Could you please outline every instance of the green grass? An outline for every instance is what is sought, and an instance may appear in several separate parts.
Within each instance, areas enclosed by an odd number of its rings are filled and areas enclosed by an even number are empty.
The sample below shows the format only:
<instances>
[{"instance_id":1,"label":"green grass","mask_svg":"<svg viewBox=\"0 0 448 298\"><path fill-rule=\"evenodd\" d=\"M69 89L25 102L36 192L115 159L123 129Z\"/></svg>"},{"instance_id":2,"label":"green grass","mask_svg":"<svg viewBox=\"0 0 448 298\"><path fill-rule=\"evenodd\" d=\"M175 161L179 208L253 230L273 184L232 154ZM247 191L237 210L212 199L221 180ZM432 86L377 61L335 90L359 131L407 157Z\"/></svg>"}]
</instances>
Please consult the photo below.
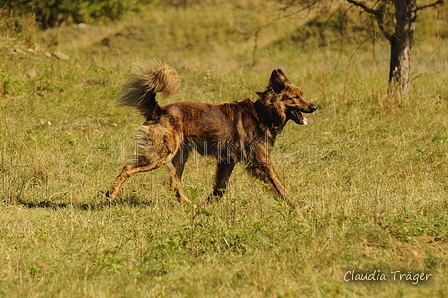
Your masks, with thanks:
<instances>
[{"instance_id":1,"label":"green grass","mask_svg":"<svg viewBox=\"0 0 448 298\"><path fill-rule=\"evenodd\" d=\"M447 12L423 11L416 29L416 41L412 52L414 75L411 99L388 98L386 84L389 53L385 41L365 42L356 32L348 31L343 47L335 41L323 46L317 36L297 44L297 33L305 22L309 33L315 30L307 17L282 20L261 30L254 64L254 39L246 33L269 22L276 13L274 3L260 1L244 1L237 4L208 4L178 8L163 6L148 7L143 14L129 15L119 22L98 26L70 26L39 32L31 21L22 20L21 33L1 28L0 57L0 296L9 297L444 297L448 295L447 257L448 245L448 137ZM230 179L228 192L219 203L195 209L178 204L168 185L165 168L135 176L124 185L115 205L105 204L104 192L133 153L132 135L144 120L134 110L114 107L116 95L136 58L160 58L176 67L182 79L182 89L171 99L216 102L256 98L255 91L263 91L273 68L282 68L291 81L303 89L306 97L319 106L306 127L289 123L277 142L274 157L277 171L295 199L307 201L307 206L290 209L246 175L240 164ZM194 203L203 204L212 187L213 160L198 157L187 164L184 180L185 193ZM346 282L343 275L350 270L369 273L379 270L387 274L388 282ZM410 282L392 280L392 271L432 274L431 280L414 285ZM60 60L46 54L57 51L69 54L70 60ZM30 69L36 69L35 78L25 74Z\"/></svg>"}]
</instances>

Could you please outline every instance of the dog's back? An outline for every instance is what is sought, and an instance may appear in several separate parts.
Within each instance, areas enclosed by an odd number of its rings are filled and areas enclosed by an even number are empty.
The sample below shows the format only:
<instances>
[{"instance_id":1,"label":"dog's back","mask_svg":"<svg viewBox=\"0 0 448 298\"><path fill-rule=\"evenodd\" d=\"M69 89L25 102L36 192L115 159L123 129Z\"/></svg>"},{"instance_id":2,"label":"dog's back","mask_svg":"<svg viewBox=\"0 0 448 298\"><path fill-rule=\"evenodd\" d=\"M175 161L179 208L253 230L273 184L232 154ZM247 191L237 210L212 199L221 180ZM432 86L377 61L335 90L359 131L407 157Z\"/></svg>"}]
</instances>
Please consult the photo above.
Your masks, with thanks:
<instances>
[{"instance_id":1,"label":"dog's back","mask_svg":"<svg viewBox=\"0 0 448 298\"><path fill-rule=\"evenodd\" d=\"M251 154L255 147L261 143L266 147L265 138L265 132L260 128L258 116L252 102L248 99L244 101L215 104L188 102L176 102L167 104L161 107L178 125L178 131L184 138L184 150L194 149L203 155L209 156L213 156L220 161L242 162L251 158Z\"/></svg>"}]
</instances>

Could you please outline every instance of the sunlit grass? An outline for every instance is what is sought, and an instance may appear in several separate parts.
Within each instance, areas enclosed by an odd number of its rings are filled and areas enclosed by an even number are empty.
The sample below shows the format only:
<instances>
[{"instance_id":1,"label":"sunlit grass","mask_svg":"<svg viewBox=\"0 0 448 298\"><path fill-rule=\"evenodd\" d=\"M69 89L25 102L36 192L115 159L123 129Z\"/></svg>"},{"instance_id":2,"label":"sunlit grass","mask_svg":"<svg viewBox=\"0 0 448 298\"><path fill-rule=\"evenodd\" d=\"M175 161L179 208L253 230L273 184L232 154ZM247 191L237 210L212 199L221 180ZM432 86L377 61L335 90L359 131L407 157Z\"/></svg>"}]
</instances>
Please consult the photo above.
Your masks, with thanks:
<instances>
[{"instance_id":1,"label":"sunlit grass","mask_svg":"<svg viewBox=\"0 0 448 298\"><path fill-rule=\"evenodd\" d=\"M329 297L434 297L447 295L447 193L448 189L447 42L422 15L420 36L413 49L414 80L411 99L388 98L387 89L388 48L385 42L347 44L341 51L336 44L311 48L283 41L307 20L283 20L262 30L254 63L254 40L244 35L273 16L274 7L255 0L238 4L191 6L185 8L151 7L143 15L132 15L108 26L66 27L45 32L39 37L31 23L28 31L1 36L0 59L0 209L2 213L0 220L0 296L15 297ZM171 99L210 102L256 99L255 92L264 89L273 68L282 68L291 81L303 89L306 97L319 106L306 127L289 123L277 142L273 157L277 171L294 198L308 203L303 207L290 209L247 176L242 165L238 165L230 180L228 192L221 202L196 209L178 204L169 188L165 168L135 176L125 184L114 205L105 204L104 192L133 153L133 134L144 120L135 110L114 107L116 95L136 58L150 59L157 57L178 68L183 88ZM186 166L184 184L186 194L196 204L203 204L213 185L213 160L193 157ZM345 282L343 278L348 269L363 272L383 271L426 272L435 276L428 282L415 286L408 282ZM70 60L60 60L50 54L58 50L69 55ZM437 22L438 29L447 22L445 13ZM36 70L36 77L26 74L30 68Z\"/></svg>"}]
</instances>

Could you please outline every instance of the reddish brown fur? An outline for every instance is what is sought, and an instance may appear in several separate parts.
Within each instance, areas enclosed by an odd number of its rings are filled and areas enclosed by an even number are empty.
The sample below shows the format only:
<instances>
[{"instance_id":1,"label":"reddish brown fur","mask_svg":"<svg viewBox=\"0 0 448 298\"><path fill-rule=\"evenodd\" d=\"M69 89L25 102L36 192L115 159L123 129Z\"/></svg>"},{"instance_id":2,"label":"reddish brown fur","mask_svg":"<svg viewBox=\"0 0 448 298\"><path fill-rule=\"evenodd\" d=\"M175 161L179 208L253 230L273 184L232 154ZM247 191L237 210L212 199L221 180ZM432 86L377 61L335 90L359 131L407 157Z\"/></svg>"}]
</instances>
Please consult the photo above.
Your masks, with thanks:
<instances>
[{"instance_id":1,"label":"reddish brown fur","mask_svg":"<svg viewBox=\"0 0 448 298\"><path fill-rule=\"evenodd\" d=\"M292 203L283 185L275 171L271 159L271 153L276 137L282 130L289 119L301 124L306 123L300 112L313 113L317 107L304 99L301 91L287 79L282 70L273 70L267 91L256 93L260 96L257 104L248 99L242 101L213 104L190 102L175 102L159 106L155 98L155 92L163 92L163 81L158 81L157 91L146 81L139 82L139 75L134 76L123 89L122 104L137 107L147 119L140 130L138 137L140 146L137 163L124 166L121 173L115 180L107 194L110 201L114 199L124 181L137 173L153 170L165 164L168 166L171 186L180 202L191 203L182 190L181 179L185 164L191 151L195 150L201 154L216 157L217 166L214 189L208 200L217 200L223 196L228 180L237 162L244 162L249 174L267 184L274 194ZM155 64L145 64L148 73L170 81L176 80L177 72L168 66L159 62ZM140 71L140 76L145 72Z\"/></svg>"}]
</instances>

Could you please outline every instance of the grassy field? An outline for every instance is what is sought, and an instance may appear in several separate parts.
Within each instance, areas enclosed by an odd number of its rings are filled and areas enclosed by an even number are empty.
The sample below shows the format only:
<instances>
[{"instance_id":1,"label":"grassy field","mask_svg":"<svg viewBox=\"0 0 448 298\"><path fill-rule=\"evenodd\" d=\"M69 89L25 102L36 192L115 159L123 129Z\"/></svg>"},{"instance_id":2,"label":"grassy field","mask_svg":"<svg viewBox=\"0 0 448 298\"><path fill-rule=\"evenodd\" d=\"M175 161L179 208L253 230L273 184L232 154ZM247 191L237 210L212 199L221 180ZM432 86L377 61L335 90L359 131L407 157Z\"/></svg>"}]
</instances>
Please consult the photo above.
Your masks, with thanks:
<instances>
[{"instance_id":1,"label":"grassy field","mask_svg":"<svg viewBox=\"0 0 448 298\"><path fill-rule=\"evenodd\" d=\"M412 54L413 69L412 94L410 99L391 98L387 95L388 45L377 32L362 31L363 24L348 22L342 34L338 28L340 14L330 17L323 11L316 21L305 13L268 24L280 13L274 2L248 0L228 3L209 2L185 7L155 6L107 25L69 25L41 32L28 18L13 20L20 26L12 31L8 18L0 19L0 297L448 297L448 14L446 9L422 11L416 29L416 38ZM182 89L170 99L177 101L188 100L214 103L256 97L255 91L264 91L272 68L281 68L319 109L308 117L310 124L305 127L289 123L278 140L274 155L277 171L295 199L308 202L304 207L289 208L246 175L242 165L238 166L231 178L228 192L221 202L196 209L178 204L169 188L165 168L135 176L125 184L115 204L106 204L104 194L125 163L129 162L134 146L132 136L144 120L135 110L115 107L116 95L136 59L159 58L178 69L182 82ZM187 165L183 183L187 196L196 204L204 203L212 187L213 160L195 157ZM354 281L361 274L387 281ZM68 54L69 60L57 59L54 52ZM257 39L253 33L262 26Z\"/></svg>"}]
</instances>

